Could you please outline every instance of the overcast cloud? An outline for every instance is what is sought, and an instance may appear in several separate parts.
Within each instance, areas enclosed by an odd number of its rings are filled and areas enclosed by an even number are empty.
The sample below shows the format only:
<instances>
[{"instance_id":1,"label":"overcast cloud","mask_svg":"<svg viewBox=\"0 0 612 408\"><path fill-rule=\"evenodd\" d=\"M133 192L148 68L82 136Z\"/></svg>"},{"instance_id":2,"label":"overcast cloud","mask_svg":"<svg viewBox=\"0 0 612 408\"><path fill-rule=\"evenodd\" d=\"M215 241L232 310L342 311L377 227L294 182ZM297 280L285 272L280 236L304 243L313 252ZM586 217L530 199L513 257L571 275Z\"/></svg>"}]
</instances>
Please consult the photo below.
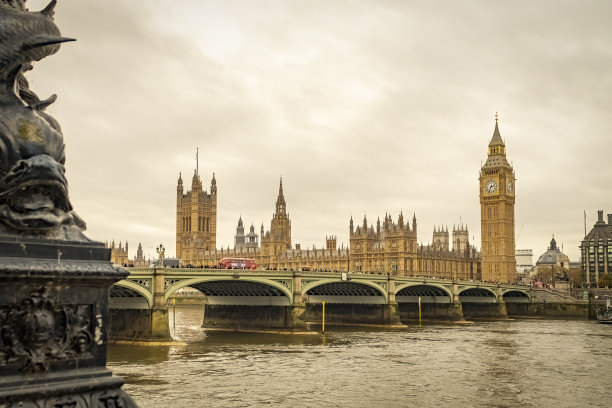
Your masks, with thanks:
<instances>
[{"instance_id":1,"label":"overcast cloud","mask_svg":"<svg viewBox=\"0 0 612 408\"><path fill-rule=\"evenodd\" d=\"M29 75L32 89L43 98L57 92L59 99L49 110L62 124L67 150L67 168L72 204L88 224L88 236L98 240L129 240L132 257L140 240L147 255L156 256L154 247L162 242L172 256L175 252L175 190L179 171L189 187L195 166L195 149L200 150L200 172L206 189L215 171L219 190L217 246L232 246L237 219L269 229L281 174L292 225L292 241L306 247L324 245L325 235L335 235L347 245L349 217L361 224L365 213L370 224L385 213L417 215L419 242L430 242L433 225L452 225L462 219L480 248L480 219L477 178L493 131L495 110L500 112L500 130L517 175L516 224L517 248L533 248L535 258L546 249L552 233L573 261L578 259L577 246L584 235L583 210L587 211L587 229L592 228L598 208L612 214L612 164L611 158L612 64L612 3L608 1L191 1L92 1L61 0L54 16L63 34L79 41L63 45L59 53L37 64ZM28 1L31 10L40 10L47 2Z\"/></svg>"}]
</instances>

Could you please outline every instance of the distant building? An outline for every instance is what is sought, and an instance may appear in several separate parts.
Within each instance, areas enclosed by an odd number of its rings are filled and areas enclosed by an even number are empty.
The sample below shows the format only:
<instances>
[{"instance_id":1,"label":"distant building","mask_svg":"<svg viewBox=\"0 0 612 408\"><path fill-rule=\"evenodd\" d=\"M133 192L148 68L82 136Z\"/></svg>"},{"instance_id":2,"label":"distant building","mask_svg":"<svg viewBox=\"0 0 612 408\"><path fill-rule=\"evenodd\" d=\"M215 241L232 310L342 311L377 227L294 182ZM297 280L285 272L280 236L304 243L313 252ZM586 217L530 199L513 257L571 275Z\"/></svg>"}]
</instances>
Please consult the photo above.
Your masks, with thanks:
<instances>
[{"instance_id":1,"label":"distant building","mask_svg":"<svg viewBox=\"0 0 612 408\"><path fill-rule=\"evenodd\" d=\"M533 249L517 249L515 251L516 267L517 273L523 275L528 274L533 267Z\"/></svg>"},{"instance_id":2,"label":"distant building","mask_svg":"<svg viewBox=\"0 0 612 408\"><path fill-rule=\"evenodd\" d=\"M594 226L582 241L580 246L581 252L583 275L583 284L588 287L595 286L601 277L612 272L612 214L607 214L608 223L605 222L603 216L603 210L598 210L598 219Z\"/></svg>"},{"instance_id":3,"label":"distant building","mask_svg":"<svg viewBox=\"0 0 612 408\"><path fill-rule=\"evenodd\" d=\"M550 245L546 251L537 260L534 270L534 276L540 280L554 284L554 281L559 280L567 280L569 276L570 261L568 256L563 253L558 247L554 235L550 242Z\"/></svg>"},{"instance_id":4,"label":"distant building","mask_svg":"<svg viewBox=\"0 0 612 408\"><path fill-rule=\"evenodd\" d=\"M163 262L164 266L163 264L164 267L174 268L178 268L180 263L180 260L177 258L164 258ZM159 261L157 261L157 264L159 264Z\"/></svg>"},{"instance_id":5,"label":"distant building","mask_svg":"<svg viewBox=\"0 0 612 408\"><path fill-rule=\"evenodd\" d=\"M304 249L297 243L293 249L291 242L291 225L281 180L274 214L268 232L261 225L261 246L244 247L252 240L257 241L252 226L251 232L245 235L241 218L235 236L235 248L204 251L205 265L216 265L222 257L244 257L255 258L258 267L273 269L297 269L307 268L315 270L340 271L349 271L398 275L398 276L415 275L464 279L480 279L480 254L474 246L470 245L468 229L462 224L452 228L452 250L448 227L435 227L432 239L433 244L425 246L417 244L417 230L416 216L413 216L412 223L405 222L402 213L395 223L389 214L384 216L384 221L378 220L376 227L368 225L365 216L362 226L355 226L351 217L349 225L350 249L342 245L338 247L336 236L325 236L325 248L310 248Z\"/></svg>"},{"instance_id":6,"label":"distant building","mask_svg":"<svg viewBox=\"0 0 612 408\"><path fill-rule=\"evenodd\" d=\"M135 267L148 267L150 264L150 260L145 260L144 255L143 249L141 243L139 243L137 251L136 257L132 262Z\"/></svg>"},{"instance_id":7,"label":"distant building","mask_svg":"<svg viewBox=\"0 0 612 408\"><path fill-rule=\"evenodd\" d=\"M128 258L128 244L127 240L124 247L120 241L118 245L116 245L114 239L111 243L105 242L105 247L111 249L111 263L122 266L127 266L131 263Z\"/></svg>"},{"instance_id":8,"label":"distant building","mask_svg":"<svg viewBox=\"0 0 612 408\"><path fill-rule=\"evenodd\" d=\"M128 248L128 244L127 240L124 247L121 242L115 245L114 239L110 244L107 242L105 242L105 247L111 249L111 262L116 265L131 267L149 267L151 263L151 259L145 259L142 246L140 242L137 249L136 257L133 260L129 259Z\"/></svg>"},{"instance_id":9,"label":"distant building","mask_svg":"<svg viewBox=\"0 0 612 408\"><path fill-rule=\"evenodd\" d=\"M240 251L243 249L254 248L258 248L259 245L258 240L258 236L254 229L253 223L250 228L250 232L245 235L244 230L243 222L240 216L234 239L235 243L234 244L234 251Z\"/></svg>"}]
</instances>

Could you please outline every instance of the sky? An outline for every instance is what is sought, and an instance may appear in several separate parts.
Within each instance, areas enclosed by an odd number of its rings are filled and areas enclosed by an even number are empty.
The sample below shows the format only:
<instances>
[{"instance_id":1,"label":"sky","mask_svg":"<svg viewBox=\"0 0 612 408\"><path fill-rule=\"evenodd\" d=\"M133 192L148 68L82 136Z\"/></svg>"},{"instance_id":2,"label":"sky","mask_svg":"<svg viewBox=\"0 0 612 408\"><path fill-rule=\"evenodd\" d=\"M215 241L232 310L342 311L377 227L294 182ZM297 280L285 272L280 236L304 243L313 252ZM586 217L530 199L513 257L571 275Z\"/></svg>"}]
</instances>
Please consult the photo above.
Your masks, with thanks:
<instances>
[{"instance_id":1,"label":"sky","mask_svg":"<svg viewBox=\"0 0 612 408\"><path fill-rule=\"evenodd\" d=\"M57 92L59 100L47 110L61 123L66 145L66 166L72 206L87 223L87 236L98 241L129 241L131 257L141 241L146 256L157 257L155 246L164 244L167 256L175 255L176 187L179 171L188 187L196 165L196 147L204 186L207 190L214 171L218 187L217 247L232 247L238 218L269 230L281 176L292 227L292 241L305 247L324 246L326 235L337 235L338 245L348 245L349 218L361 225L365 214L370 224L386 214L418 217L418 242L430 243L434 225L467 224L472 241L480 248L479 174L499 111L499 128L517 177L515 215L516 249L533 249L535 259L546 250L553 235L573 262L579 259L579 242L584 236L584 212L588 231L595 222L597 209L612 214L612 79L611 2L604 0L560 1L318 1L152 0L144 2L60 0L54 18L63 35L78 41L64 44L58 53L37 63L27 77L41 99ZM29 10L41 10L47 2L28 1Z\"/></svg>"}]
</instances>

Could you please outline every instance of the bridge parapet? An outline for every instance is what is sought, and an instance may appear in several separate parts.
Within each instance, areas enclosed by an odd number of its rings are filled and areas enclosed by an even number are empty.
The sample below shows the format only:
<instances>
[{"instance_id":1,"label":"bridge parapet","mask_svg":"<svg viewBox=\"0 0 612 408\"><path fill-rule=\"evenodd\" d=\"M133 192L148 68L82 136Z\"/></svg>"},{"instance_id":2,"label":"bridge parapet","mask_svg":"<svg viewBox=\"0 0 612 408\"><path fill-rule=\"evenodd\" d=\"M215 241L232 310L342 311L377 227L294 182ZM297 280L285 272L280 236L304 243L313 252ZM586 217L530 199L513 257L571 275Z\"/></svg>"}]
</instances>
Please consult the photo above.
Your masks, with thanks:
<instances>
[{"instance_id":1,"label":"bridge parapet","mask_svg":"<svg viewBox=\"0 0 612 408\"><path fill-rule=\"evenodd\" d=\"M323 284L346 281L368 286L377 289L385 299L385 303L395 303L395 293L411 286L423 285L441 289L449 294L452 303L457 303L462 292L479 289L491 294L496 302L503 302L506 294L520 294L520 296L509 296L532 300L532 289L515 285L506 285L487 282L471 281L464 281L413 276L407 277L399 277L380 274L305 271L299 272L288 270L238 270L195 268L129 268L130 276L117 285L131 288L142 294L150 302L158 292L159 299L158 303L165 302L171 294L182 287L213 280L228 280L257 282L280 289L289 298L291 303L296 302L295 295L299 297L306 294L310 289ZM162 286L153 291L154 282ZM160 280L163 274L163 285ZM295 283L299 279L299 286ZM159 293L163 293L163 299Z\"/></svg>"}]
</instances>

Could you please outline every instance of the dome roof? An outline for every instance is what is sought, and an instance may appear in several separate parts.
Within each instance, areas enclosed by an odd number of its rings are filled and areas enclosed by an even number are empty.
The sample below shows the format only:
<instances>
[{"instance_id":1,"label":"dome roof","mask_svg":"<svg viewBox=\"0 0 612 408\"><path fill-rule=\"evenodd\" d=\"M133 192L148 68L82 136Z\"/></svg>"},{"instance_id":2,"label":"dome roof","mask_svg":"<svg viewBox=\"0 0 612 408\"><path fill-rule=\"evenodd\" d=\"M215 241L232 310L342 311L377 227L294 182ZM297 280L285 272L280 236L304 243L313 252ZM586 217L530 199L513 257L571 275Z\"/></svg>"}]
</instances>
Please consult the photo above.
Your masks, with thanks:
<instances>
[{"instance_id":1,"label":"dome roof","mask_svg":"<svg viewBox=\"0 0 612 408\"><path fill-rule=\"evenodd\" d=\"M559 255L561 253L558 249L556 250L548 250L539 257L535 265L550 264L554 264L556 265L558 261Z\"/></svg>"},{"instance_id":2,"label":"dome roof","mask_svg":"<svg viewBox=\"0 0 612 408\"><path fill-rule=\"evenodd\" d=\"M539 257L535 265L555 265L561 262L569 262L569 258L564 253L560 251L553 236L549 246L548 250Z\"/></svg>"}]
</instances>

